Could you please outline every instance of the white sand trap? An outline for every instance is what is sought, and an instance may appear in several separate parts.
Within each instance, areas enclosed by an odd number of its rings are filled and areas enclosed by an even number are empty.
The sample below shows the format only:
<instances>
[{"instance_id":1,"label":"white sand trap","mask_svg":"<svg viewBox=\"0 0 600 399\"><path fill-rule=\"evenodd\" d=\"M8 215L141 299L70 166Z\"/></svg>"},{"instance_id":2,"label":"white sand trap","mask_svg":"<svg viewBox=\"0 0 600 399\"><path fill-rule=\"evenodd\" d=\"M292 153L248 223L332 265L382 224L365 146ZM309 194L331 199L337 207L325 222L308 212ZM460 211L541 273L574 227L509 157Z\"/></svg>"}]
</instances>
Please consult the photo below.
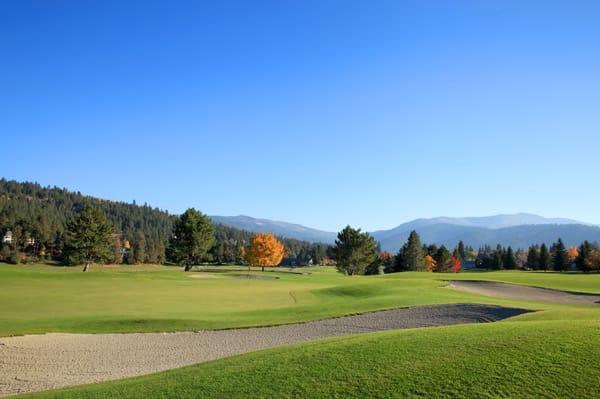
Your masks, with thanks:
<instances>
[{"instance_id":1,"label":"white sand trap","mask_svg":"<svg viewBox=\"0 0 600 399\"><path fill-rule=\"evenodd\" d=\"M467 281L463 280L459 281L455 280L450 282L449 287L463 291L489 296L500 297L512 299L558 303L565 304L571 304L596 305L600 304L600 295L571 292L511 284L485 281Z\"/></svg>"},{"instance_id":2,"label":"white sand trap","mask_svg":"<svg viewBox=\"0 0 600 399\"><path fill-rule=\"evenodd\" d=\"M214 275L208 274L193 274L188 276L191 278L198 279L216 279L220 277Z\"/></svg>"},{"instance_id":3,"label":"white sand trap","mask_svg":"<svg viewBox=\"0 0 600 399\"><path fill-rule=\"evenodd\" d=\"M50 334L0 338L0 396L29 392L136 376L166 370L234 355L283 345L330 337L382 330L496 321L524 313L529 310L484 305L453 304L447 305L417 307L376 312L312 322L270 327L211 331L171 333L97 334Z\"/></svg>"}]
</instances>

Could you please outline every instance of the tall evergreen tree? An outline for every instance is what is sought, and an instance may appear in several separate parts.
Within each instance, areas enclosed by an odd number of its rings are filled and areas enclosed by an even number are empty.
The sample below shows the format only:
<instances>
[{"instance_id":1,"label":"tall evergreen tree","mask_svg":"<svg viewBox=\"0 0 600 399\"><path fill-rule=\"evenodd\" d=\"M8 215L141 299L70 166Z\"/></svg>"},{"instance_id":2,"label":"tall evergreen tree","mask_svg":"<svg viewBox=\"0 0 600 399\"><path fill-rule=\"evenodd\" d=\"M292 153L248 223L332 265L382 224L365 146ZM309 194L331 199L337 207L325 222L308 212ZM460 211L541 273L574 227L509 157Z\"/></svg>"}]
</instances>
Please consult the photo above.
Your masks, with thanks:
<instances>
[{"instance_id":1,"label":"tall evergreen tree","mask_svg":"<svg viewBox=\"0 0 600 399\"><path fill-rule=\"evenodd\" d=\"M407 242L401 248L396 256L396 264L395 271L427 271L424 259L423 247L419 236L417 232L413 230L409 235Z\"/></svg>"},{"instance_id":2,"label":"tall evergreen tree","mask_svg":"<svg viewBox=\"0 0 600 399\"><path fill-rule=\"evenodd\" d=\"M436 271L441 272L447 272L451 269L452 265L452 256L449 250L442 244L438 249L434 257L433 257L436 262Z\"/></svg>"},{"instance_id":3,"label":"tall evergreen tree","mask_svg":"<svg viewBox=\"0 0 600 399\"><path fill-rule=\"evenodd\" d=\"M515 257L514 252L511 246L508 246L504 255L503 261L503 265L505 269L511 269L511 270L516 268L516 261Z\"/></svg>"},{"instance_id":4,"label":"tall evergreen tree","mask_svg":"<svg viewBox=\"0 0 600 399\"><path fill-rule=\"evenodd\" d=\"M549 252L547 247L545 243L542 243L540 249L538 261L539 267L542 270L546 271L550 268L552 260Z\"/></svg>"},{"instance_id":5,"label":"tall evergreen tree","mask_svg":"<svg viewBox=\"0 0 600 399\"><path fill-rule=\"evenodd\" d=\"M475 264L477 268L488 269L492 267L492 253L491 249L489 245L485 245L484 247L480 248L477 253L475 260Z\"/></svg>"},{"instance_id":6,"label":"tall evergreen tree","mask_svg":"<svg viewBox=\"0 0 600 399\"><path fill-rule=\"evenodd\" d=\"M378 261L378 257L377 244L375 240L370 234L361 232L361 229L354 229L350 226L346 226L343 230L339 232L333 248L332 249L332 254L337 263L338 270L343 272L348 275L365 274L366 271L373 263Z\"/></svg>"},{"instance_id":7,"label":"tall evergreen tree","mask_svg":"<svg viewBox=\"0 0 600 399\"><path fill-rule=\"evenodd\" d=\"M465 246L462 240L460 240L457 246L457 255L461 262L463 262L465 261L467 256L466 253Z\"/></svg>"},{"instance_id":8,"label":"tall evergreen tree","mask_svg":"<svg viewBox=\"0 0 600 399\"><path fill-rule=\"evenodd\" d=\"M578 251L578 255L575 261L578 270L586 272L590 272L588 259L594 248L590 242L586 240L580 246Z\"/></svg>"},{"instance_id":9,"label":"tall evergreen tree","mask_svg":"<svg viewBox=\"0 0 600 399\"><path fill-rule=\"evenodd\" d=\"M569 269L569 259L567 251L565 245L560 237L557 242L553 246L552 263L554 270L559 271L565 271Z\"/></svg>"},{"instance_id":10,"label":"tall evergreen tree","mask_svg":"<svg viewBox=\"0 0 600 399\"><path fill-rule=\"evenodd\" d=\"M437 245L433 244L428 245L424 244L423 247L423 254L424 256L429 255L433 258L438 250L438 249Z\"/></svg>"},{"instance_id":11,"label":"tall evergreen tree","mask_svg":"<svg viewBox=\"0 0 600 399\"><path fill-rule=\"evenodd\" d=\"M492 255L492 259L491 264L492 268L498 270L502 269L504 266L504 249L500 246L502 245L497 245L496 249L495 250Z\"/></svg>"},{"instance_id":12,"label":"tall evergreen tree","mask_svg":"<svg viewBox=\"0 0 600 399\"><path fill-rule=\"evenodd\" d=\"M183 213L173 226L173 234L170 241L169 250L169 257L176 263L184 265L186 271L191 270L192 266L211 259L209 252L212 248L214 244L214 228L209 217L191 207Z\"/></svg>"},{"instance_id":13,"label":"tall evergreen tree","mask_svg":"<svg viewBox=\"0 0 600 399\"><path fill-rule=\"evenodd\" d=\"M533 245L529 247L529 248L527 256L527 267L532 270L539 270L538 249L534 246Z\"/></svg>"},{"instance_id":14,"label":"tall evergreen tree","mask_svg":"<svg viewBox=\"0 0 600 399\"><path fill-rule=\"evenodd\" d=\"M65 251L66 258L69 264L85 264L83 271L87 271L91 262L107 262L113 259L114 251L114 226L109 222L104 214L99 208L86 205L80 213L68 223L66 232L67 236Z\"/></svg>"}]
</instances>

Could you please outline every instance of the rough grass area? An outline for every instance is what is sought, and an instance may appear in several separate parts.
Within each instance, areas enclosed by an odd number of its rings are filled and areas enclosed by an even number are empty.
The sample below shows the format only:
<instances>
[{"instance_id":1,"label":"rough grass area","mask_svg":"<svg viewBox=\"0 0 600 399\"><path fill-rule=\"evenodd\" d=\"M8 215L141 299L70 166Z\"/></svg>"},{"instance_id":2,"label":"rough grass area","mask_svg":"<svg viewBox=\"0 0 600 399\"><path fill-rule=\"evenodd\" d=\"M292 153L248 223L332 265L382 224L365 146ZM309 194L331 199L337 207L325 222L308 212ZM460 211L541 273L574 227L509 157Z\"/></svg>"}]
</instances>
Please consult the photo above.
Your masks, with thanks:
<instances>
[{"instance_id":1,"label":"rough grass area","mask_svg":"<svg viewBox=\"0 0 600 399\"><path fill-rule=\"evenodd\" d=\"M342 397L346 398L385 397L469 398L506 397L584 398L600 396L600 368L596 366L600 359L600 321L588 321L573 323L562 321L521 321L395 331L361 335L263 351L142 377L26 396L33 398L296 398Z\"/></svg>"},{"instance_id":2,"label":"rough grass area","mask_svg":"<svg viewBox=\"0 0 600 399\"><path fill-rule=\"evenodd\" d=\"M462 302L494 304L552 310L563 309L558 305L500 299L440 288L446 284L443 279L468 279L501 281L575 291L600 292L600 275L512 272L469 273L453 274L405 273L382 276L365 276L345 277L331 268L309 268L310 274L306 275L272 271L264 273L253 271L255 275L278 276L276 280L223 278L223 272L213 272L214 278L190 278L191 273L184 273L178 268L154 266L122 266L116 267L94 266L91 272L83 273L77 268L42 266L16 266L0 265L0 336L50 332L130 332L175 331L230 328L289 323L405 306ZM581 313L580 318L596 317L584 309ZM239 270L225 267L221 269L239 275ZM206 277L211 273L195 273Z\"/></svg>"}]
</instances>

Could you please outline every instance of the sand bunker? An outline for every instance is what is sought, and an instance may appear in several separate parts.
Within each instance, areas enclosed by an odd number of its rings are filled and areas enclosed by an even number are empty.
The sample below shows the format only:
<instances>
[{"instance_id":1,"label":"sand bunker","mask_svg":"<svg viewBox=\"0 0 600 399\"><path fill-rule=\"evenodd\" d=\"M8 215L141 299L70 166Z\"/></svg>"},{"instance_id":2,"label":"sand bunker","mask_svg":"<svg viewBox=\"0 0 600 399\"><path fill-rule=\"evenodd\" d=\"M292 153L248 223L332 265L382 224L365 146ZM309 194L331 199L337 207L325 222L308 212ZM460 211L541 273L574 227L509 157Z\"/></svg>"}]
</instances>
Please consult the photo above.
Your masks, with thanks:
<instances>
[{"instance_id":1,"label":"sand bunker","mask_svg":"<svg viewBox=\"0 0 600 399\"><path fill-rule=\"evenodd\" d=\"M250 274L233 274L233 273L218 275L203 273L201 274L190 274L189 277L196 279L236 279L259 280L277 280L281 277L274 276L270 276Z\"/></svg>"},{"instance_id":2,"label":"sand bunker","mask_svg":"<svg viewBox=\"0 0 600 399\"><path fill-rule=\"evenodd\" d=\"M270 327L211 331L172 333L96 334L50 334L0 338L0 396L29 392L136 376L165 370L258 350L317 339L383 330L495 321L528 312L522 309L483 305L452 304L446 305L417 307L376 312L312 322Z\"/></svg>"},{"instance_id":3,"label":"sand bunker","mask_svg":"<svg viewBox=\"0 0 600 399\"><path fill-rule=\"evenodd\" d=\"M483 295L522 300L549 302L565 304L576 304L591 305L600 303L600 295L570 292L557 290L503 283L484 281L451 281L448 287L460 290Z\"/></svg>"},{"instance_id":4,"label":"sand bunker","mask_svg":"<svg viewBox=\"0 0 600 399\"><path fill-rule=\"evenodd\" d=\"M191 278L198 279L214 279L221 278L211 274L192 274L188 276Z\"/></svg>"}]
</instances>

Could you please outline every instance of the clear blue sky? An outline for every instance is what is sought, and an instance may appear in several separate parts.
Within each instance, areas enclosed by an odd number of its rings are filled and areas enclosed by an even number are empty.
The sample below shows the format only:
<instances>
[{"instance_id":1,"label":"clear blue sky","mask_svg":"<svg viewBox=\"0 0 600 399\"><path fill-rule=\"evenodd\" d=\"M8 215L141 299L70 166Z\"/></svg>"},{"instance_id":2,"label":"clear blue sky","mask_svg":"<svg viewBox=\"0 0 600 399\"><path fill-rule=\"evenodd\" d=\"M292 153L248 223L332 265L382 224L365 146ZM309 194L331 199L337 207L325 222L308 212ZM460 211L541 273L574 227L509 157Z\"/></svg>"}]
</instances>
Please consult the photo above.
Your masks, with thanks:
<instances>
[{"instance_id":1,"label":"clear blue sky","mask_svg":"<svg viewBox=\"0 0 600 399\"><path fill-rule=\"evenodd\" d=\"M241 214L296 222L333 231L348 223L369 230L391 227L416 217L472 216L523 211L600 223L598 172L600 168L600 4L596 1L469 1L288 1L192 2L28 1L16 0L0 2L0 100L1 176L59 186L110 199L145 202L176 213L193 206L208 214L231 215Z\"/></svg>"}]
</instances>

